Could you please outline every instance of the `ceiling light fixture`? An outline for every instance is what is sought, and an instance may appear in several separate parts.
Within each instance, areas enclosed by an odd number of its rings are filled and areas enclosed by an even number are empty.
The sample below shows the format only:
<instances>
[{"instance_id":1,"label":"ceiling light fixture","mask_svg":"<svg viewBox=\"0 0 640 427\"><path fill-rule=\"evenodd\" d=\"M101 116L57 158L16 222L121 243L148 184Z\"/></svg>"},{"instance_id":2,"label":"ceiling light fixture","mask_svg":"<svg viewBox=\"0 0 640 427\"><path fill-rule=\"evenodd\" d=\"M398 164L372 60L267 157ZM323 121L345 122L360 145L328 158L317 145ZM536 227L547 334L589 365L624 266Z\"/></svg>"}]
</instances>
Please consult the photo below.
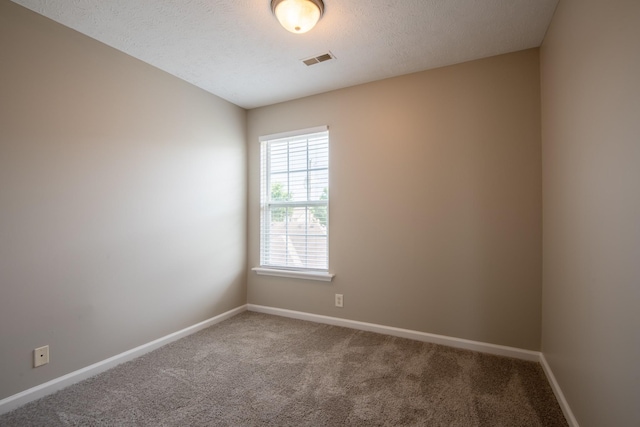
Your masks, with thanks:
<instances>
[{"instance_id":1,"label":"ceiling light fixture","mask_svg":"<svg viewBox=\"0 0 640 427\"><path fill-rule=\"evenodd\" d=\"M324 12L324 4L322 0L271 0L271 7L272 11L282 26L287 30L293 33L300 34L305 33L313 28L322 16Z\"/></svg>"}]
</instances>

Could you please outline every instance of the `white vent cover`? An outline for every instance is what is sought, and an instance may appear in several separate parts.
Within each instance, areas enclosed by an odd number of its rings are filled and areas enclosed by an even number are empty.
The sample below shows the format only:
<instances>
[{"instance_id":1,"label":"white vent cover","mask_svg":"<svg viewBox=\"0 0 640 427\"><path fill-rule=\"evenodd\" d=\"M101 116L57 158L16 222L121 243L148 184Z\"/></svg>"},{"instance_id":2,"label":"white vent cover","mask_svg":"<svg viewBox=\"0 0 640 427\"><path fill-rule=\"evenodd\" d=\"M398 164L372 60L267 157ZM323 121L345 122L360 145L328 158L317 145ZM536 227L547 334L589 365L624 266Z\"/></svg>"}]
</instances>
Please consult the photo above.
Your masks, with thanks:
<instances>
[{"instance_id":1,"label":"white vent cover","mask_svg":"<svg viewBox=\"0 0 640 427\"><path fill-rule=\"evenodd\" d=\"M328 52L323 54L305 59L301 60L305 65L309 66L323 62L335 59L335 56L330 52Z\"/></svg>"}]
</instances>

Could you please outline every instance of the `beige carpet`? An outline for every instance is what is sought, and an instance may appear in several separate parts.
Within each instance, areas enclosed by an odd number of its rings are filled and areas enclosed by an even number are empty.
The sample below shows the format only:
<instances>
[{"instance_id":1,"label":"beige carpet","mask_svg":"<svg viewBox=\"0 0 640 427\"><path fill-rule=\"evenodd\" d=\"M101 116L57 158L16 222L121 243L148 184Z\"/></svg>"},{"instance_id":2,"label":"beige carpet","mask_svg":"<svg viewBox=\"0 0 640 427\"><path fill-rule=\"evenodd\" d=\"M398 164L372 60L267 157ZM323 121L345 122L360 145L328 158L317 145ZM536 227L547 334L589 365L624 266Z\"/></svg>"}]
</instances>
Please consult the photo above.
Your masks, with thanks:
<instances>
[{"instance_id":1,"label":"beige carpet","mask_svg":"<svg viewBox=\"0 0 640 427\"><path fill-rule=\"evenodd\" d=\"M0 417L0 426L343 426L567 426L565 419L541 368L535 363L488 355L372 333L261 314L246 312L226 321L54 394L24 406Z\"/></svg>"}]
</instances>

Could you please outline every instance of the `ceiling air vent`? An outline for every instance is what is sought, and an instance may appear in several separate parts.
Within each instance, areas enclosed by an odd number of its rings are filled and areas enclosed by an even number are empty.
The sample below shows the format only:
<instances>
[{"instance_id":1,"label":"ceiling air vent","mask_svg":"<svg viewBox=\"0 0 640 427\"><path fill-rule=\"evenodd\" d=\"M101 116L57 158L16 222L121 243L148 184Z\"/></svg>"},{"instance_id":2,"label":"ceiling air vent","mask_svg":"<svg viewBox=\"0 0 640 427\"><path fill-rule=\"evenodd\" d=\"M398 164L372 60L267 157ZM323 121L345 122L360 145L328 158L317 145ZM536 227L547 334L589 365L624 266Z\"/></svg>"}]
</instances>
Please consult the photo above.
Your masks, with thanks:
<instances>
[{"instance_id":1,"label":"ceiling air vent","mask_svg":"<svg viewBox=\"0 0 640 427\"><path fill-rule=\"evenodd\" d=\"M335 56L330 52L326 52L328 53L323 54L313 57L301 60L305 65L309 66L323 62L330 60L335 59Z\"/></svg>"}]
</instances>

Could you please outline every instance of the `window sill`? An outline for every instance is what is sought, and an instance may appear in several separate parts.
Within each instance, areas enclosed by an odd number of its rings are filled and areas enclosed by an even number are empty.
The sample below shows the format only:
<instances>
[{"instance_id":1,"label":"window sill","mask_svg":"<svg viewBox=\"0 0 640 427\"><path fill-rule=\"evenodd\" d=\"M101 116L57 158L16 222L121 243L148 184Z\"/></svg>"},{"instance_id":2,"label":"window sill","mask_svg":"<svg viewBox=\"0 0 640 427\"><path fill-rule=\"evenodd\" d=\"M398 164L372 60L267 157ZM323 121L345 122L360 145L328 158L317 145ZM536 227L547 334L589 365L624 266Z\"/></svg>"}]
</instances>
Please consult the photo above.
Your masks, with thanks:
<instances>
[{"instance_id":1,"label":"window sill","mask_svg":"<svg viewBox=\"0 0 640 427\"><path fill-rule=\"evenodd\" d=\"M264 275L281 277L303 279L311 280L324 281L330 282L335 275L327 272L304 271L286 270L267 268L260 267L256 267L251 269L259 275Z\"/></svg>"}]
</instances>

